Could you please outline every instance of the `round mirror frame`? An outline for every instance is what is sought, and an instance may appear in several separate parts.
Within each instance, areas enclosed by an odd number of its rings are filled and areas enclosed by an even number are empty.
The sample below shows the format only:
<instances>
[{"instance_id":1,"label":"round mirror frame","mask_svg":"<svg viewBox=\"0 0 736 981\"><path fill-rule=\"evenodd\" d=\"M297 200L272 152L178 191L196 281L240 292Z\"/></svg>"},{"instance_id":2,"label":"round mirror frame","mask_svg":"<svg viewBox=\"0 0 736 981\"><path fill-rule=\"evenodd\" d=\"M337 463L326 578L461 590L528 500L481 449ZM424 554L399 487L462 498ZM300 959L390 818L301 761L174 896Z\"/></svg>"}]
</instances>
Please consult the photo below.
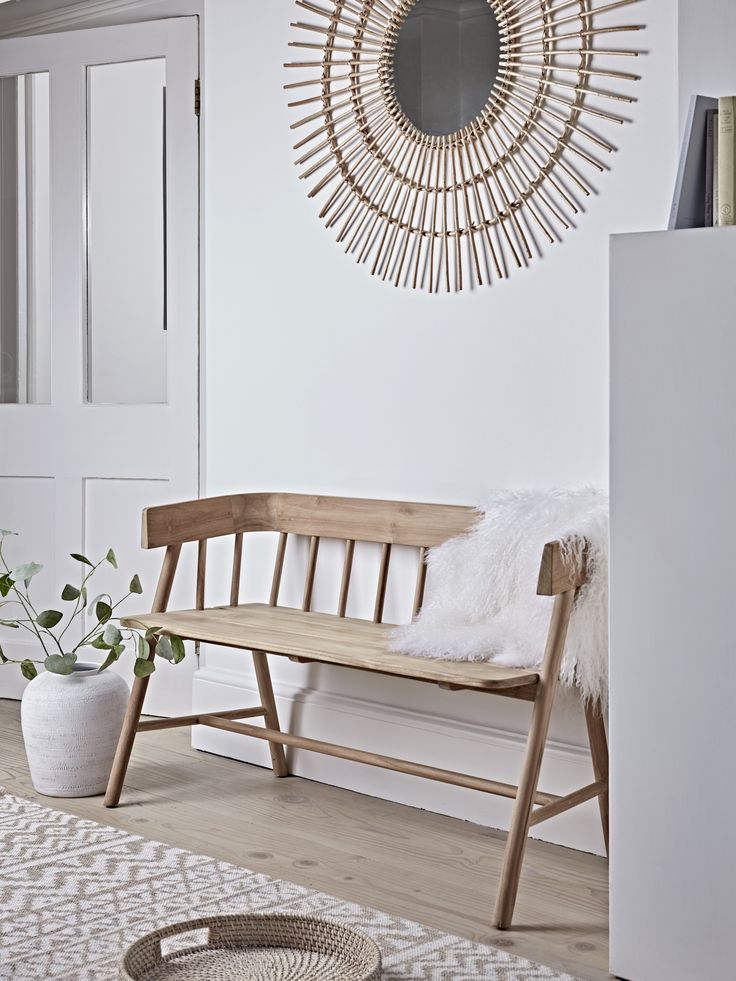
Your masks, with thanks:
<instances>
[{"instance_id":1,"label":"round mirror frame","mask_svg":"<svg viewBox=\"0 0 736 981\"><path fill-rule=\"evenodd\" d=\"M392 62L401 23L418 0L296 0L296 5L317 17L317 23L293 22L300 37L289 46L318 52L317 58L285 65L306 75L284 87L295 95L289 106L307 112L290 127L309 130L295 145L302 179L316 178L308 197L328 193L319 215L358 262L369 264L372 273L399 286L450 292L494 283L541 256L543 245L559 242L594 189L586 172L608 170L603 157L616 148L592 128L599 123L625 124L628 120L606 108L612 102L633 103L634 97L609 90L611 85L638 81L640 76L617 69L621 60L638 56L636 50L593 46L608 34L643 30L640 24L611 25L609 13L639 0L615 0L594 8L592 0L487 0L497 20L501 37L500 69L484 111L466 127L446 136L431 136L420 131L405 114L395 95Z\"/></svg>"}]
</instances>

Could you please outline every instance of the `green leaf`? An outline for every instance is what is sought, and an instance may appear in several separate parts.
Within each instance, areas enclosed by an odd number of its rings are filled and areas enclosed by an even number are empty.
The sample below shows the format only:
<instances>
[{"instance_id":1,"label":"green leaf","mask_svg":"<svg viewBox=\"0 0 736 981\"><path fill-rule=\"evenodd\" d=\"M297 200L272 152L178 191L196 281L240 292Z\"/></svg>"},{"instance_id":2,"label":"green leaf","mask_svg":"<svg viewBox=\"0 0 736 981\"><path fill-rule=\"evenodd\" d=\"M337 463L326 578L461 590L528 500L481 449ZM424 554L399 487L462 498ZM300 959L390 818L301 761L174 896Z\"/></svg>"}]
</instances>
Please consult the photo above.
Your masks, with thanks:
<instances>
[{"instance_id":1,"label":"green leaf","mask_svg":"<svg viewBox=\"0 0 736 981\"><path fill-rule=\"evenodd\" d=\"M147 658L149 653L149 647L147 642L144 637L139 635L137 639L137 646L138 656L142 658Z\"/></svg>"},{"instance_id":2,"label":"green leaf","mask_svg":"<svg viewBox=\"0 0 736 981\"><path fill-rule=\"evenodd\" d=\"M84 608L87 604L88 596L87 589L85 586L81 586L80 594L82 601L82 605Z\"/></svg>"},{"instance_id":3,"label":"green leaf","mask_svg":"<svg viewBox=\"0 0 736 981\"><path fill-rule=\"evenodd\" d=\"M61 595L62 600L67 601L76 601L80 596L82 592L71 584L66 584L63 589Z\"/></svg>"},{"instance_id":4,"label":"green leaf","mask_svg":"<svg viewBox=\"0 0 736 981\"><path fill-rule=\"evenodd\" d=\"M96 637L91 643L90 646L95 649L102 650L109 650L110 646L104 641L102 633Z\"/></svg>"},{"instance_id":5,"label":"green leaf","mask_svg":"<svg viewBox=\"0 0 736 981\"><path fill-rule=\"evenodd\" d=\"M14 536L19 533L5 529L0 529L0 539L1 539L7 536Z\"/></svg>"},{"instance_id":6,"label":"green leaf","mask_svg":"<svg viewBox=\"0 0 736 981\"><path fill-rule=\"evenodd\" d=\"M70 553L70 557L75 560L79 562L87 565L93 568L93 563L85 556L78 553Z\"/></svg>"},{"instance_id":7,"label":"green leaf","mask_svg":"<svg viewBox=\"0 0 736 981\"><path fill-rule=\"evenodd\" d=\"M5 655L1 646L0 647L0 663L3 664L10 663L8 658Z\"/></svg>"},{"instance_id":8,"label":"green leaf","mask_svg":"<svg viewBox=\"0 0 736 981\"><path fill-rule=\"evenodd\" d=\"M0 594L3 598L7 596L11 590L13 586L13 581L9 574L3 574L0 578Z\"/></svg>"},{"instance_id":9,"label":"green leaf","mask_svg":"<svg viewBox=\"0 0 736 981\"><path fill-rule=\"evenodd\" d=\"M107 603L103 601L98 601L95 605L95 615L99 623L102 624L106 623L111 617L113 612L111 606Z\"/></svg>"},{"instance_id":10,"label":"green leaf","mask_svg":"<svg viewBox=\"0 0 736 981\"><path fill-rule=\"evenodd\" d=\"M22 581L28 586L30 580L42 570L43 566L35 562L31 562L13 569L10 573L10 577L14 583Z\"/></svg>"},{"instance_id":11,"label":"green leaf","mask_svg":"<svg viewBox=\"0 0 736 981\"><path fill-rule=\"evenodd\" d=\"M114 663L119 659L121 653L120 649L116 647L110 651L107 657L98 670L98 673L104 670Z\"/></svg>"},{"instance_id":12,"label":"green leaf","mask_svg":"<svg viewBox=\"0 0 736 981\"><path fill-rule=\"evenodd\" d=\"M132 579L129 586L129 592L136 594L142 594L143 591L141 583L138 575L136 574Z\"/></svg>"},{"instance_id":13,"label":"green leaf","mask_svg":"<svg viewBox=\"0 0 736 981\"><path fill-rule=\"evenodd\" d=\"M155 666L152 660L138 657L136 660L134 667L134 673L136 677L141 678L149 677L155 670Z\"/></svg>"},{"instance_id":14,"label":"green leaf","mask_svg":"<svg viewBox=\"0 0 736 981\"><path fill-rule=\"evenodd\" d=\"M76 661L76 656L68 655L61 655L55 654L47 657L44 662L44 667L48 672L61 675L69 675L73 673L73 668Z\"/></svg>"},{"instance_id":15,"label":"green leaf","mask_svg":"<svg viewBox=\"0 0 736 981\"><path fill-rule=\"evenodd\" d=\"M170 638L166 636L160 636L156 643L155 651L156 655L168 661L172 661L174 656Z\"/></svg>"},{"instance_id":16,"label":"green leaf","mask_svg":"<svg viewBox=\"0 0 736 981\"><path fill-rule=\"evenodd\" d=\"M105 670L118 660L119 655L116 654L114 650L109 652L108 656L106 658L97 670L97 673L100 673Z\"/></svg>"},{"instance_id":17,"label":"green leaf","mask_svg":"<svg viewBox=\"0 0 736 981\"><path fill-rule=\"evenodd\" d=\"M170 635L170 640L172 651L172 660L174 664L180 663L185 657L186 652L184 644L181 638L175 635Z\"/></svg>"},{"instance_id":18,"label":"green leaf","mask_svg":"<svg viewBox=\"0 0 736 981\"><path fill-rule=\"evenodd\" d=\"M40 626L46 629L51 629L57 625L63 618L63 614L59 611L55 610L47 610L40 613L36 618L36 623Z\"/></svg>"},{"instance_id":19,"label":"green leaf","mask_svg":"<svg viewBox=\"0 0 736 981\"><path fill-rule=\"evenodd\" d=\"M97 603L101 600L110 600L111 604L111 597L105 593L96 595L89 605L91 611L94 611Z\"/></svg>"},{"instance_id":20,"label":"green leaf","mask_svg":"<svg viewBox=\"0 0 736 981\"><path fill-rule=\"evenodd\" d=\"M113 549L111 547L107 553L106 557L106 561L110 564L117 569L118 567L117 560Z\"/></svg>"},{"instance_id":21,"label":"green leaf","mask_svg":"<svg viewBox=\"0 0 736 981\"><path fill-rule=\"evenodd\" d=\"M33 661L27 659L22 661L20 666L22 675L28 680L32 680L37 676L38 672Z\"/></svg>"},{"instance_id":22,"label":"green leaf","mask_svg":"<svg viewBox=\"0 0 736 981\"><path fill-rule=\"evenodd\" d=\"M15 629L19 629L19 625L17 622L10 620L0 619L0 625L10 628Z\"/></svg>"},{"instance_id":23,"label":"green leaf","mask_svg":"<svg viewBox=\"0 0 736 981\"><path fill-rule=\"evenodd\" d=\"M104 641L108 646L113 647L121 643L122 636L118 628L113 623L108 623L102 635Z\"/></svg>"},{"instance_id":24,"label":"green leaf","mask_svg":"<svg viewBox=\"0 0 736 981\"><path fill-rule=\"evenodd\" d=\"M157 626L153 626L148 628L145 633L146 639L150 639L157 635L161 632L162 628Z\"/></svg>"}]
</instances>

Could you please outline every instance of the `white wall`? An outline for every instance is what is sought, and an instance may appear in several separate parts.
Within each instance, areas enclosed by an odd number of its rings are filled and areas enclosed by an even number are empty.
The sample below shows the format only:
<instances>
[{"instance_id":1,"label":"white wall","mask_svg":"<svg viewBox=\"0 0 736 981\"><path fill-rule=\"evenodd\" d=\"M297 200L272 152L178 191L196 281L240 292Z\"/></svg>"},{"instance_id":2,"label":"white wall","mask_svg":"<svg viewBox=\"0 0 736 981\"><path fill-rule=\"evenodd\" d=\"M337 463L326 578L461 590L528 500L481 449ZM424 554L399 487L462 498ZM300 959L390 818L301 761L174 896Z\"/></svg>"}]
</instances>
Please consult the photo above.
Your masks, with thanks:
<instances>
[{"instance_id":1,"label":"white wall","mask_svg":"<svg viewBox=\"0 0 736 981\"><path fill-rule=\"evenodd\" d=\"M715 96L736 94L736 61L733 56L733 38L736 27L736 4L729 0L679 0L679 78L681 119L685 116L690 96L696 94Z\"/></svg>"},{"instance_id":2,"label":"white wall","mask_svg":"<svg viewBox=\"0 0 736 981\"><path fill-rule=\"evenodd\" d=\"M607 481L607 262L609 233L664 227L676 162L676 26L673 6L644 0L632 17L649 25L638 41L649 54L619 67L639 69L644 79L634 90L640 100L630 111L635 124L608 133L620 148L574 233L526 271L495 287L456 296L428 296L384 285L346 256L317 219L318 208L296 176L282 62L290 59L288 24L296 12L292 0L208 0L206 40L206 492L271 489L460 502L479 502L491 487ZM482 771L516 769L527 709L510 701L442 693L416 685L298 666L277 659L274 670L284 709L295 708L318 729L349 742L389 740L395 756L417 741L417 754L434 763L441 751ZM297 763L314 775L502 826L508 818L507 805L357 767L316 758ZM194 695L199 704L233 703L231 684L253 686L244 658L225 650L207 651ZM584 734L575 713L559 713L552 729L560 751L550 757L546 785L554 791L567 780L588 779L580 752ZM592 848L600 847L593 805L582 816L566 815L540 827L544 835ZM237 737L227 743L227 752L262 760L261 747L245 747ZM218 733L197 734L197 744L223 750ZM225 599L225 571L211 589L211 600ZM456 743L440 738L446 727L458 736Z\"/></svg>"}]
</instances>

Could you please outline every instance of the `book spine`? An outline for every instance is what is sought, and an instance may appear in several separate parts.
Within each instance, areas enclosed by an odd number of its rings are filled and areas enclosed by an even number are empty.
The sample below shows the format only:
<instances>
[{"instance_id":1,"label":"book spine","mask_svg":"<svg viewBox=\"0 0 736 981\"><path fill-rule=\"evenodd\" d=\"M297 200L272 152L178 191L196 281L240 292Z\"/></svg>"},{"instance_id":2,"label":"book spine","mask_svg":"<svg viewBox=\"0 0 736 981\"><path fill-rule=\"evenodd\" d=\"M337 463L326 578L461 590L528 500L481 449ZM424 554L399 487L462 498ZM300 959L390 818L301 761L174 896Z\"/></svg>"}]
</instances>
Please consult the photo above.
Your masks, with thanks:
<instances>
[{"instance_id":1,"label":"book spine","mask_svg":"<svg viewBox=\"0 0 736 981\"><path fill-rule=\"evenodd\" d=\"M692 96L689 107L685 125L680 157L668 225L668 230L676 230L679 225L679 217L689 154L695 115L697 106L697 96Z\"/></svg>"},{"instance_id":2,"label":"book spine","mask_svg":"<svg viewBox=\"0 0 736 981\"><path fill-rule=\"evenodd\" d=\"M712 169L713 167L713 209L711 217L711 224L716 227L719 222L719 209L720 201L718 177L719 159L719 133L718 112L716 111L714 115L713 154Z\"/></svg>"},{"instance_id":3,"label":"book spine","mask_svg":"<svg viewBox=\"0 0 736 981\"><path fill-rule=\"evenodd\" d=\"M704 227L713 227L715 217L714 206L715 189L717 184L715 146L717 119L717 110L708 110L706 114L706 157L705 176Z\"/></svg>"},{"instance_id":4,"label":"book spine","mask_svg":"<svg viewBox=\"0 0 736 981\"><path fill-rule=\"evenodd\" d=\"M731 96L719 98L719 158L718 175L719 197L719 226L733 226L736 222L736 151L734 140L734 114L736 110L736 97Z\"/></svg>"}]
</instances>

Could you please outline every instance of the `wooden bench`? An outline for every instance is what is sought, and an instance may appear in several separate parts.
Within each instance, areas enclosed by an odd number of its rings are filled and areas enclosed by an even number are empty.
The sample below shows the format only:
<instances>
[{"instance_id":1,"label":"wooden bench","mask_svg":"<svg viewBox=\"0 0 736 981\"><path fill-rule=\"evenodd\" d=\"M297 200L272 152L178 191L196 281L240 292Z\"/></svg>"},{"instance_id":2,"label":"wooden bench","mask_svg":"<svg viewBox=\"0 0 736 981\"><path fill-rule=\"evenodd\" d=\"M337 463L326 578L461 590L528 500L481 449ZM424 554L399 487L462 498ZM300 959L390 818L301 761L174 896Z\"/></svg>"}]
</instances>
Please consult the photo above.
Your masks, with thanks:
<instances>
[{"instance_id":1,"label":"wooden bench","mask_svg":"<svg viewBox=\"0 0 736 981\"><path fill-rule=\"evenodd\" d=\"M415 546L419 553L412 615L420 610L424 592L427 549L463 532L478 519L474 509L454 506L285 494L241 494L146 509L143 515L143 548L167 548L151 614L128 619L128 625L156 626L186 639L252 651L261 704L243 709L140 722L148 679L135 679L105 799L106 806L118 805L136 732L198 724L268 740L275 776L288 776L284 746L299 748L515 799L515 808L500 881L494 921L499 929L510 926L529 827L597 796L608 847L608 753L603 719L599 707L585 707L594 774L591 784L563 797L538 791L537 786L569 620L577 590L584 582L585 570L566 563L560 543L548 543L542 553L537 593L555 597L546 647L538 670L508 668L489 663L464 663L429 660L388 651L387 638L392 626L382 623L392 545ZM416 680L452 690L471 690L532 701L533 711L519 786L312 739L280 729L267 654L286 656L299 661L319 662ZM278 533L276 556L269 601L265 604L238 604L244 535L257 532ZM345 617L356 542L380 543L381 556L372 621ZM311 611L316 566L321 538L345 541L343 572L334 616ZM204 609L207 540L228 535L234 539L230 600L227 606ZM278 606L288 536L307 536L309 553L301 610ZM182 544L198 542L195 610L166 612ZM263 717L263 727L239 720Z\"/></svg>"}]
</instances>

